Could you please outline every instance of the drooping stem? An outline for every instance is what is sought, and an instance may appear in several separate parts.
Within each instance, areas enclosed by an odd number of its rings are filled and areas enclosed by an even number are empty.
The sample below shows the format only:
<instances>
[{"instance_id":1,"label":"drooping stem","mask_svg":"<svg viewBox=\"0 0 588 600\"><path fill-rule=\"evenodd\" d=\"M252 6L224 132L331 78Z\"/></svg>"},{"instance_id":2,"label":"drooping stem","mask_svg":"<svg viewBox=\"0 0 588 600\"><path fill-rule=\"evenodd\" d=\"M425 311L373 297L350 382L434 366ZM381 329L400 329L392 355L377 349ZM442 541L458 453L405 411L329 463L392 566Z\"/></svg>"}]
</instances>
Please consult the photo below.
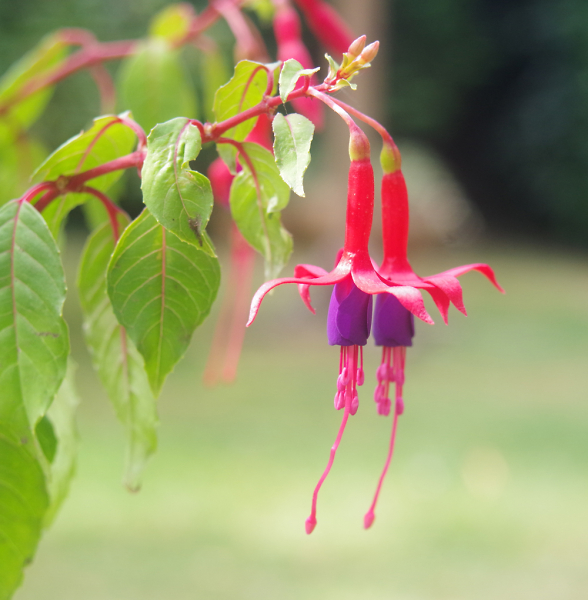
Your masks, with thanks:
<instances>
[{"instance_id":1,"label":"drooping stem","mask_svg":"<svg viewBox=\"0 0 588 600\"><path fill-rule=\"evenodd\" d=\"M105 194L98 190L89 186L85 186L80 189L80 193L87 193L92 195L98 199L102 203L108 214L115 241L118 241L120 236L118 218L117 220L117 215L121 214L125 215L125 212L110 200Z\"/></svg>"}]
</instances>

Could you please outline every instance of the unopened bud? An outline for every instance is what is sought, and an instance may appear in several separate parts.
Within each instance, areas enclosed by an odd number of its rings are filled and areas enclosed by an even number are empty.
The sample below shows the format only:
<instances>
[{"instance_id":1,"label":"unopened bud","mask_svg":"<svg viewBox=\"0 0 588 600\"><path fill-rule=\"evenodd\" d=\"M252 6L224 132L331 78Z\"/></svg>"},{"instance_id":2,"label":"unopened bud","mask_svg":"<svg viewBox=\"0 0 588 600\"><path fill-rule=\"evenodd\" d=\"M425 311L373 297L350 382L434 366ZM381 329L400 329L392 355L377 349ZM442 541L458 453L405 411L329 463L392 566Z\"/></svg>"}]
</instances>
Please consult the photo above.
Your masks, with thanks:
<instances>
[{"instance_id":1,"label":"unopened bud","mask_svg":"<svg viewBox=\"0 0 588 600\"><path fill-rule=\"evenodd\" d=\"M401 167L401 155L396 145L387 143L384 143L380 156L380 162L385 175L398 171Z\"/></svg>"},{"instance_id":2,"label":"unopened bud","mask_svg":"<svg viewBox=\"0 0 588 600\"><path fill-rule=\"evenodd\" d=\"M353 59L361 54L365 47L366 40L366 36L362 34L362 36L353 41L349 47L348 53Z\"/></svg>"},{"instance_id":3,"label":"unopened bud","mask_svg":"<svg viewBox=\"0 0 588 600\"><path fill-rule=\"evenodd\" d=\"M360 56L360 60L364 63L368 63L372 61L376 56L378 52L379 48L379 41L375 41L364 48Z\"/></svg>"},{"instance_id":4,"label":"unopened bud","mask_svg":"<svg viewBox=\"0 0 588 600\"><path fill-rule=\"evenodd\" d=\"M351 161L359 161L370 158L370 145L367 137L363 131L359 127L355 126L350 128L349 154Z\"/></svg>"}]
</instances>

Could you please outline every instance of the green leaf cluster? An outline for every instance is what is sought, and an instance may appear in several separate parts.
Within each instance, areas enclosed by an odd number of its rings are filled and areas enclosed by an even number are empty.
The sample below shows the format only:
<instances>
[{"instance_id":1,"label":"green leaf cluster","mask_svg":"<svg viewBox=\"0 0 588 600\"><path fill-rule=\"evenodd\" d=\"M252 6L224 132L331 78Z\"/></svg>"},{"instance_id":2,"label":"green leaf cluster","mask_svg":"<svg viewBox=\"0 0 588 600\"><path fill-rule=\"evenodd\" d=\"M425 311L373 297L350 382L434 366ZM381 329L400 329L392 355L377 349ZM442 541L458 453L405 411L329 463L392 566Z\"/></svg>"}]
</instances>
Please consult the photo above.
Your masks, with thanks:
<instances>
[{"instance_id":1,"label":"green leaf cluster","mask_svg":"<svg viewBox=\"0 0 588 600\"><path fill-rule=\"evenodd\" d=\"M264 256L266 267L266 278L270 279L276 276L286 264L292 251L292 237L281 224L280 212L288 205L290 192L289 188L280 175L272 153L255 143L245 142L242 146L248 160L243 157L240 160L243 169L234 179L230 194L230 205L233 218L247 242Z\"/></svg>"}]
</instances>

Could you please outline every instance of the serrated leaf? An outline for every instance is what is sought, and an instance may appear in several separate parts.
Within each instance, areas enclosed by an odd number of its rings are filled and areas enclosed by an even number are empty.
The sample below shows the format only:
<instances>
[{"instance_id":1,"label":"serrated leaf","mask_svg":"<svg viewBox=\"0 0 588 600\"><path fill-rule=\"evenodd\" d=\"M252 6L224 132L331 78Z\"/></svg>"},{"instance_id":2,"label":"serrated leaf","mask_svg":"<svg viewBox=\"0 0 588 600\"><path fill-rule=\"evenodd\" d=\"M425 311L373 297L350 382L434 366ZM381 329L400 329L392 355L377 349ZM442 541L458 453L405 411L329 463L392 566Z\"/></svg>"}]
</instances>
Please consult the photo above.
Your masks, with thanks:
<instances>
[{"instance_id":1,"label":"serrated leaf","mask_svg":"<svg viewBox=\"0 0 588 600\"><path fill-rule=\"evenodd\" d=\"M61 175L69 176L88 170L128 154L132 151L136 138L134 132L120 121L117 116L106 116L95 119L91 128L69 139L51 154L36 171L33 176L33 181L37 182L58 179ZM76 194L70 193L56 198L43 211L43 215L53 235L57 237L62 221L74 207L94 197L87 194ZM101 191L106 191L121 178L125 171L117 170L92 179L89 185Z\"/></svg>"},{"instance_id":2,"label":"serrated leaf","mask_svg":"<svg viewBox=\"0 0 588 600\"><path fill-rule=\"evenodd\" d=\"M17 100L19 95L34 78L48 76L60 66L66 57L67 46L56 33L46 37L34 48L9 69L0 80L0 105ZM10 107L9 116L11 124L18 129L27 129L40 116L52 94L53 86L42 89L32 94L25 99L17 102Z\"/></svg>"},{"instance_id":3,"label":"serrated leaf","mask_svg":"<svg viewBox=\"0 0 588 600\"><path fill-rule=\"evenodd\" d=\"M289 198L289 188L280 175L275 163L272 153L257 144L247 142L242 145L253 166L254 175L244 158L239 159L243 169L235 178L231 187L230 202L232 217L248 243L264 256L266 263L266 278L275 278L287 262L292 250L292 240L290 235L282 226L279 212L287 205Z\"/></svg>"},{"instance_id":4,"label":"serrated leaf","mask_svg":"<svg viewBox=\"0 0 588 600\"><path fill-rule=\"evenodd\" d=\"M57 449L57 438L51 422L45 414L38 422L35 428L35 436L38 441L44 456L49 463L53 463Z\"/></svg>"},{"instance_id":5,"label":"serrated leaf","mask_svg":"<svg viewBox=\"0 0 588 600\"><path fill-rule=\"evenodd\" d=\"M194 16L194 12L190 4L185 3L173 4L166 7L155 16L152 20L149 27L149 32L150 36L163 39L171 45L182 40L189 32L192 19Z\"/></svg>"},{"instance_id":6,"label":"serrated leaf","mask_svg":"<svg viewBox=\"0 0 588 600\"><path fill-rule=\"evenodd\" d=\"M2 395L0 406L0 420L16 430L23 427L23 413L30 428L34 428L38 420L44 415L64 377L69 347L67 326L61 315L66 290L63 270L56 244L40 214L30 204L12 201L0 208L0 388Z\"/></svg>"},{"instance_id":7,"label":"serrated leaf","mask_svg":"<svg viewBox=\"0 0 588 600\"><path fill-rule=\"evenodd\" d=\"M148 151L142 171L142 189L144 203L160 224L184 241L198 246L203 250L214 256L214 251L203 234L212 211L213 199L210 183L204 175L190 169L189 163L198 157L201 147L201 137L198 128L184 118L177 118L154 127L148 139Z\"/></svg>"},{"instance_id":8,"label":"serrated leaf","mask_svg":"<svg viewBox=\"0 0 588 600\"><path fill-rule=\"evenodd\" d=\"M8 600L22 581L23 570L32 560L41 534L43 521L48 505L48 498L43 470L33 454L29 449L30 441L23 438L20 433L10 429L5 422L0 421L0 596L0 600Z\"/></svg>"},{"instance_id":9,"label":"serrated leaf","mask_svg":"<svg viewBox=\"0 0 588 600\"><path fill-rule=\"evenodd\" d=\"M185 352L195 329L208 314L218 291L220 272L218 260L194 246L183 241L160 225L146 208L141 215L125 230L116 247L108 268L108 292L117 320L124 326L143 357L150 384L154 394L158 394L165 379Z\"/></svg>"},{"instance_id":10,"label":"serrated leaf","mask_svg":"<svg viewBox=\"0 0 588 600\"><path fill-rule=\"evenodd\" d=\"M308 75L309 76L320 70L320 66L314 69L304 69L300 63L294 59L287 59L284 63L279 76L279 91L282 102L286 102L289 94L294 90L300 77Z\"/></svg>"},{"instance_id":11,"label":"serrated leaf","mask_svg":"<svg viewBox=\"0 0 588 600\"><path fill-rule=\"evenodd\" d=\"M119 81L121 96L121 105L124 110L131 110L135 119L146 131L150 131L157 123L162 123L181 115L186 115L193 118L197 116L196 96L189 82L189 77L182 65L179 51L173 49L162 39L152 38L142 43L135 53L123 61Z\"/></svg>"},{"instance_id":12,"label":"serrated leaf","mask_svg":"<svg viewBox=\"0 0 588 600\"><path fill-rule=\"evenodd\" d=\"M74 381L76 366L74 362L69 360L66 375L45 417L50 424L56 440L56 450L49 469L48 488L50 504L44 519L45 528L52 522L57 512L68 493L71 480L75 473L76 460L78 447L78 434L75 419L75 413L79 404L79 399L75 387Z\"/></svg>"},{"instance_id":13,"label":"serrated leaf","mask_svg":"<svg viewBox=\"0 0 588 600\"><path fill-rule=\"evenodd\" d=\"M115 247L115 241L109 224L104 224L88 240L81 259L78 278L79 295L84 315L84 331L86 343L90 351L94 367L115 409L117 416L126 430L127 443L124 483L131 490L139 489L141 475L147 459L156 450L156 429L158 422L156 411L156 401L150 388L142 357L122 326L117 322L107 292L106 276L108 264ZM128 224L121 219L121 230Z\"/></svg>"},{"instance_id":14,"label":"serrated leaf","mask_svg":"<svg viewBox=\"0 0 588 600\"><path fill-rule=\"evenodd\" d=\"M310 162L310 147L314 132L314 124L304 116L297 114L283 115L277 112L272 123L274 134L274 152L276 164L283 179L297 195L304 197L303 182L303 176Z\"/></svg>"},{"instance_id":15,"label":"serrated leaf","mask_svg":"<svg viewBox=\"0 0 588 600\"><path fill-rule=\"evenodd\" d=\"M217 121L222 121L234 116L256 105L262 100L266 90L268 81L267 66L253 61L243 60L236 65L233 77L229 82L217 90L214 101L214 113ZM238 141L243 141L255 125L255 119L250 119L230 129L223 134L224 137ZM218 152L231 171L235 172L235 164L236 150L230 145L217 145Z\"/></svg>"}]
</instances>

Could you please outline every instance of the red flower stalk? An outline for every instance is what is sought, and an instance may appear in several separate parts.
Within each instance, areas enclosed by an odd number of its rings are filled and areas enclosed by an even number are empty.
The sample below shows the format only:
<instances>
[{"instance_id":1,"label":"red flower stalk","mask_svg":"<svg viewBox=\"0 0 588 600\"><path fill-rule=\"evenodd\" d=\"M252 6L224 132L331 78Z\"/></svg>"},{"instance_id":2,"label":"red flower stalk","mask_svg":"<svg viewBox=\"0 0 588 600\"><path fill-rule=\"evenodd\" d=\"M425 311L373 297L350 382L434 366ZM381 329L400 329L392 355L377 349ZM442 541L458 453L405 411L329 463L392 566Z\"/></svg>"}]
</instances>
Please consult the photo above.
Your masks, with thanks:
<instances>
[{"instance_id":1,"label":"red flower stalk","mask_svg":"<svg viewBox=\"0 0 588 600\"><path fill-rule=\"evenodd\" d=\"M329 52L336 54L344 54L354 39L347 26L333 7L321 0L295 0L297 4L303 12L309 27L317 39L326 47Z\"/></svg>"},{"instance_id":2,"label":"red flower stalk","mask_svg":"<svg viewBox=\"0 0 588 600\"><path fill-rule=\"evenodd\" d=\"M288 3L280 3L277 7L273 22L274 32L277 44L277 60L284 61L295 58L305 69L312 69L314 65L310 54L302 40L300 20L296 11ZM324 111L322 103L308 97L291 100L296 111L310 119L318 130L322 128L324 120ZM316 75L311 75L310 80L310 85L316 85L318 81ZM300 79L297 88L302 87L304 78Z\"/></svg>"}]
</instances>

